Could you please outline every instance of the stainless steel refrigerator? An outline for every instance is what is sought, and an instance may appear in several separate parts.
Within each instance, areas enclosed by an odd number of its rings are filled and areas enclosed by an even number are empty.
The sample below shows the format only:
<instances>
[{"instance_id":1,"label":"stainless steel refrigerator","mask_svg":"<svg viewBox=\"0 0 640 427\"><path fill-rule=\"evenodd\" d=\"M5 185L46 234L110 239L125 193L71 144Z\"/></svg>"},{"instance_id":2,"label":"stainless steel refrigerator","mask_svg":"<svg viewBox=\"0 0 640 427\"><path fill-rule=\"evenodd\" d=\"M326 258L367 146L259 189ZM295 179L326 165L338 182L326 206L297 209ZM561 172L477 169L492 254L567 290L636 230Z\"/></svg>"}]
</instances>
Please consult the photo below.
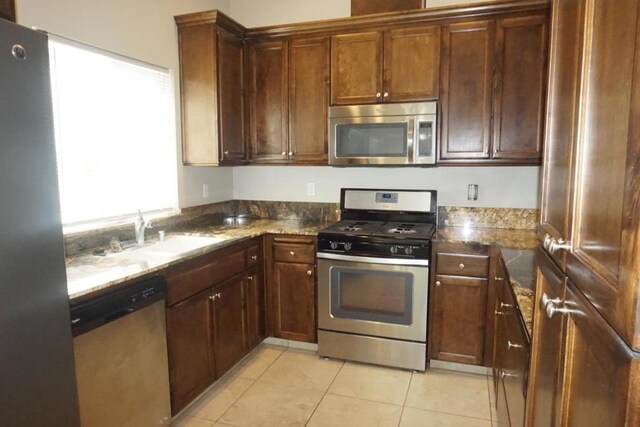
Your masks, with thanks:
<instances>
[{"instance_id":1,"label":"stainless steel refrigerator","mask_svg":"<svg viewBox=\"0 0 640 427\"><path fill-rule=\"evenodd\" d=\"M45 35L0 19L0 425L14 427L60 426L69 427L79 426L79 419L72 342L56 169L51 102L47 39Z\"/></svg>"}]
</instances>

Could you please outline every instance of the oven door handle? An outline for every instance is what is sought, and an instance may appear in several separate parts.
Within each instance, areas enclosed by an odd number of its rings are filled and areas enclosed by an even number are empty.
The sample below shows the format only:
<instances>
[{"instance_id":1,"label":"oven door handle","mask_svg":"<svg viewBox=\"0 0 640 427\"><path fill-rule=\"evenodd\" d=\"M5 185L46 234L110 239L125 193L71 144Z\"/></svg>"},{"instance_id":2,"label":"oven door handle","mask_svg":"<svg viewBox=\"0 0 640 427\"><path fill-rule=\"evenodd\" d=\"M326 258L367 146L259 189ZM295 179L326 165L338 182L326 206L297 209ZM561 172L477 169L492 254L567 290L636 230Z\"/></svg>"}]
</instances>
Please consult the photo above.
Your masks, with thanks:
<instances>
[{"instance_id":1,"label":"oven door handle","mask_svg":"<svg viewBox=\"0 0 640 427\"><path fill-rule=\"evenodd\" d=\"M382 258L355 256L339 254L325 253L320 252L316 254L318 259L323 259L358 262L391 265L414 266L429 266L429 260L415 259Z\"/></svg>"}]
</instances>

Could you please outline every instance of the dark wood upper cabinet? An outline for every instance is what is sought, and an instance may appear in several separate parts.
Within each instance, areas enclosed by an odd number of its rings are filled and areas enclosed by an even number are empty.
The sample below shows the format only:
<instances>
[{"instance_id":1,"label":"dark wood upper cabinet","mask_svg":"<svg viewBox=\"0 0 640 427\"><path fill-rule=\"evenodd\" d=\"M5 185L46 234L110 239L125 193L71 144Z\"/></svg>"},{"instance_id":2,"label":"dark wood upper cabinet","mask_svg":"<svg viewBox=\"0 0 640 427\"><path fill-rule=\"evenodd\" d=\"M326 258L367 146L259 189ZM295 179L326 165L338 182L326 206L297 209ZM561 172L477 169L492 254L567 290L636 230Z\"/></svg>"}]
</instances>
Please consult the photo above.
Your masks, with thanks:
<instances>
[{"instance_id":1,"label":"dark wood upper cabinet","mask_svg":"<svg viewBox=\"0 0 640 427\"><path fill-rule=\"evenodd\" d=\"M550 38L553 46L549 66L549 80L547 104L547 114L543 169L541 204L541 214L539 232L542 241L547 234L557 240L571 241L573 220L571 204L576 151L574 142L577 138L578 114L582 50L584 36L585 14L585 0L567 0L554 3ZM559 251L551 255L561 267L565 267L565 251Z\"/></svg>"},{"instance_id":2,"label":"dark wood upper cabinet","mask_svg":"<svg viewBox=\"0 0 640 427\"><path fill-rule=\"evenodd\" d=\"M424 7L424 0L351 0L351 16L357 16L371 14L385 13L419 9Z\"/></svg>"},{"instance_id":3,"label":"dark wood upper cabinet","mask_svg":"<svg viewBox=\"0 0 640 427\"><path fill-rule=\"evenodd\" d=\"M496 86L494 95L492 159L540 162L542 154L547 71L547 27L548 17L543 15L518 18L509 18L498 21L497 32Z\"/></svg>"},{"instance_id":4,"label":"dark wood upper cabinet","mask_svg":"<svg viewBox=\"0 0 640 427\"><path fill-rule=\"evenodd\" d=\"M14 0L0 0L0 19L4 19L9 20L16 23L16 18L15 5Z\"/></svg>"},{"instance_id":5,"label":"dark wood upper cabinet","mask_svg":"<svg viewBox=\"0 0 640 427\"><path fill-rule=\"evenodd\" d=\"M241 164L246 161L246 153L244 131L244 101L243 86L244 64L244 43L241 36L226 29L217 22L231 21L217 12L197 19L192 15L177 16L179 47L182 129L183 163L189 165Z\"/></svg>"},{"instance_id":6,"label":"dark wood upper cabinet","mask_svg":"<svg viewBox=\"0 0 640 427\"><path fill-rule=\"evenodd\" d=\"M467 161L471 159L489 159L491 131L491 109L495 52L495 21L480 21L467 23L453 24L445 27L443 32L441 100L441 129L439 157L438 163Z\"/></svg>"},{"instance_id":7,"label":"dark wood upper cabinet","mask_svg":"<svg viewBox=\"0 0 640 427\"><path fill-rule=\"evenodd\" d=\"M383 33L379 32L366 32L362 33L338 35L331 38L331 105L364 104L382 102L382 82Z\"/></svg>"},{"instance_id":8,"label":"dark wood upper cabinet","mask_svg":"<svg viewBox=\"0 0 640 427\"><path fill-rule=\"evenodd\" d=\"M347 105L389 102L417 101L438 98L439 84L440 27L436 26L397 29L381 32L369 32L332 36L331 57L331 105Z\"/></svg>"},{"instance_id":9,"label":"dark wood upper cabinet","mask_svg":"<svg viewBox=\"0 0 640 427\"><path fill-rule=\"evenodd\" d=\"M440 40L441 28L437 26L391 30L384 33L384 72L383 83L384 89L383 98L385 102L397 102L418 101L437 98L439 94Z\"/></svg>"},{"instance_id":10,"label":"dark wood upper cabinet","mask_svg":"<svg viewBox=\"0 0 640 427\"><path fill-rule=\"evenodd\" d=\"M296 163L313 163L326 164L328 157L328 116L329 94L329 37L296 39L289 42L289 154L290 160Z\"/></svg>"},{"instance_id":11,"label":"dark wood upper cabinet","mask_svg":"<svg viewBox=\"0 0 640 427\"><path fill-rule=\"evenodd\" d=\"M249 46L250 64L249 76L250 133L251 160L256 162L265 161L281 161L288 159L288 68L287 41L269 41L253 43Z\"/></svg>"},{"instance_id":12,"label":"dark wood upper cabinet","mask_svg":"<svg viewBox=\"0 0 640 427\"><path fill-rule=\"evenodd\" d=\"M218 29L218 48L219 92L219 109L220 155L221 164L228 164L241 163L247 159L247 153L245 133L244 78L244 42L241 38L222 29Z\"/></svg>"}]
</instances>

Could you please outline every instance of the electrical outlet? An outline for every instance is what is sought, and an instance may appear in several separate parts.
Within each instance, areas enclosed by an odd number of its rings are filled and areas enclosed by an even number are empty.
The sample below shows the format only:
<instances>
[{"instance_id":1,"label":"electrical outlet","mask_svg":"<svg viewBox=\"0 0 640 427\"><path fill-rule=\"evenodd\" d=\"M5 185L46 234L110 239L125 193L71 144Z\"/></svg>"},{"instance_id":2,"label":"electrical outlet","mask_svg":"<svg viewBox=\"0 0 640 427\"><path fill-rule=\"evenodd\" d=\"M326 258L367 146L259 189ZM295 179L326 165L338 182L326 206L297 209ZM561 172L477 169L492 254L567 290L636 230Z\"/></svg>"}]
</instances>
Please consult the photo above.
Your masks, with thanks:
<instances>
[{"instance_id":1,"label":"electrical outlet","mask_svg":"<svg viewBox=\"0 0 640 427\"><path fill-rule=\"evenodd\" d=\"M307 195L310 196L315 196L316 194L316 187L315 183L307 183Z\"/></svg>"},{"instance_id":2,"label":"electrical outlet","mask_svg":"<svg viewBox=\"0 0 640 427\"><path fill-rule=\"evenodd\" d=\"M202 197L206 199L207 198L209 197L209 184L205 183L203 183L202 186Z\"/></svg>"}]
</instances>

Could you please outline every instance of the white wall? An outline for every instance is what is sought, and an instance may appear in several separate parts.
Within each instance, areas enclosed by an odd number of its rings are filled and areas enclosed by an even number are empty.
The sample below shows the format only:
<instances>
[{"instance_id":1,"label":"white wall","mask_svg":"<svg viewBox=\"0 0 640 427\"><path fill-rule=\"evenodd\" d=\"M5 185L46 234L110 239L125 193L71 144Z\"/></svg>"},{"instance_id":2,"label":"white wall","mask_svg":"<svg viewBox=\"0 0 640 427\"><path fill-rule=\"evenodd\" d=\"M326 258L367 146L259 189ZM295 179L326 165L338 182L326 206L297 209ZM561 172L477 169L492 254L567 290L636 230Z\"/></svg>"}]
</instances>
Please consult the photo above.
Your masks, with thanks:
<instances>
[{"instance_id":1,"label":"white wall","mask_svg":"<svg viewBox=\"0 0 640 427\"><path fill-rule=\"evenodd\" d=\"M50 32L171 69L174 73L175 79L177 127L179 202L181 207L191 206L218 201L229 200L232 196L232 170L228 168L207 168L185 167L181 164L178 69L179 65L176 27L173 19L174 15L213 9L219 9L229 13L230 0L59 0L52 1L33 0L16 0L18 23L27 26L34 26ZM208 183L210 187L209 195L206 199L202 197L202 183Z\"/></svg>"},{"instance_id":2,"label":"white wall","mask_svg":"<svg viewBox=\"0 0 640 427\"><path fill-rule=\"evenodd\" d=\"M339 202L340 188L347 187L400 189L434 189L438 191L438 205L457 206L528 208L537 208L539 203L537 187L539 167L449 167L427 168L368 168L364 167L350 168L318 167L250 166L234 168L234 198L245 200L266 200L328 202ZM467 201L467 184L479 184L479 196L477 201ZM307 195L307 183L315 184L316 196Z\"/></svg>"}]
</instances>

